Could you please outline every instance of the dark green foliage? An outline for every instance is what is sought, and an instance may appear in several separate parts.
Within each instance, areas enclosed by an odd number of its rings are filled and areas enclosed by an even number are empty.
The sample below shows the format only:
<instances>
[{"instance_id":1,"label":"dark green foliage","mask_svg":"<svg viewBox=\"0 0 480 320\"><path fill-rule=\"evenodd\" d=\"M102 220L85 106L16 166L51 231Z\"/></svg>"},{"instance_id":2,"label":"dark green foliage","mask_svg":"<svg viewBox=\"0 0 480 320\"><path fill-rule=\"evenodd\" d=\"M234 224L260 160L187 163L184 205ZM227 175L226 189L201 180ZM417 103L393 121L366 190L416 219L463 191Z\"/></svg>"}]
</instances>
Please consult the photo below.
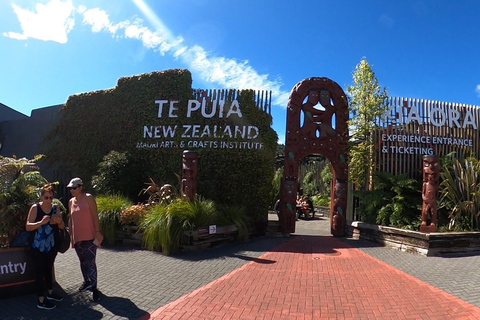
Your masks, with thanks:
<instances>
[{"instance_id":1,"label":"dark green foliage","mask_svg":"<svg viewBox=\"0 0 480 320\"><path fill-rule=\"evenodd\" d=\"M309 195L310 196L316 194L318 190L318 184L316 180L315 181L313 172L307 172L303 180L303 190L305 195Z\"/></svg>"},{"instance_id":2,"label":"dark green foliage","mask_svg":"<svg viewBox=\"0 0 480 320\"><path fill-rule=\"evenodd\" d=\"M39 201L40 188L49 182L37 171L26 171L31 170L36 170L34 163L42 157L38 156L31 160L24 158L20 159L4 157L0 157L0 247L4 247L8 246L17 234L21 231L25 230L25 226L30 207L34 203ZM59 201L55 199L57 205Z\"/></svg>"},{"instance_id":3,"label":"dark green foliage","mask_svg":"<svg viewBox=\"0 0 480 320\"><path fill-rule=\"evenodd\" d=\"M357 209L358 214L360 215L360 220L366 223L376 224L378 212L379 208L383 207L386 203L385 199L387 199L387 192L383 190L374 190L370 191L366 190L357 190L359 191L354 191L354 195L359 198L359 206Z\"/></svg>"},{"instance_id":4,"label":"dark green foliage","mask_svg":"<svg viewBox=\"0 0 480 320\"><path fill-rule=\"evenodd\" d=\"M270 195L270 208L273 209L274 207L275 202L279 199L280 195L281 180L283 175L283 167L276 169L274 176L272 180L272 185Z\"/></svg>"},{"instance_id":5,"label":"dark green foliage","mask_svg":"<svg viewBox=\"0 0 480 320\"><path fill-rule=\"evenodd\" d=\"M48 152L48 159L72 170L86 182L91 181L92 176L96 175L95 185L102 177L109 181L103 186L125 195L135 202L146 200L138 198L139 192L145 187L144 183L151 178L160 185L169 184L179 188L178 177L181 173L181 159L184 148L165 148L145 149L137 148L137 141L155 142L159 139L143 139L143 126L163 125L180 126L185 124L234 125L252 125L258 128L260 137L255 140L263 144L263 149L230 149L188 148L199 153L198 179L197 194L221 204L234 204L243 205L248 209L247 213L251 220L265 221L270 203L271 182L274 174L273 167L278 136L270 126L272 122L272 116L255 106L254 92L250 90L242 90L237 98L240 104L242 119L235 115L226 118L214 117L206 120L198 111L187 119L186 114L188 100L193 98L191 85L192 81L190 72L186 70L169 70L162 72L157 72L119 79L117 86L113 89L86 93L69 97L65 107L61 110L62 118L58 125L50 133L48 139L53 142ZM116 158L114 167L124 170L125 174L117 173L115 185L111 181L115 176L115 168L106 173L102 171L109 160L98 165L113 149L117 155L126 154L128 162L124 166L120 156ZM178 100L177 117L168 117L168 109L158 118L158 106L154 100ZM182 138L179 133L172 140L178 144ZM211 137L196 139L210 141Z\"/></svg>"},{"instance_id":6,"label":"dark green foliage","mask_svg":"<svg viewBox=\"0 0 480 320\"><path fill-rule=\"evenodd\" d=\"M112 151L104 157L102 162L99 163L98 168L98 175L92 176L92 188L99 194L112 194L116 192L123 194L127 193L130 180L128 174L127 167L129 163L126 152L120 153L116 151Z\"/></svg>"},{"instance_id":7,"label":"dark green foliage","mask_svg":"<svg viewBox=\"0 0 480 320\"><path fill-rule=\"evenodd\" d=\"M330 193L331 186L331 182L333 178L333 175L330 168L330 164L328 160L325 160L325 165L321 172L321 181L319 184L319 192L329 195Z\"/></svg>"},{"instance_id":8,"label":"dark green foliage","mask_svg":"<svg viewBox=\"0 0 480 320\"><path fill-rule=\"evenodd\" d=\"M131 163L132 169L136 169L136 175L140 184L148 180L148 173L142 168L154 168L156 163L168 154L168 150L159 149L154 152L150 150L136 149L136 143L143 139L143 126L156 124L152 121L158 113L158 106L154 101L158 99L175 99L187 101L191 96L191 74L186 70L170 70L161 73L157 72L119 79L115 89L91 92L70 96L65 106L61 111L62 119L58 124L49 134L47 138L52 142L47 152L49 161L58 163L71 169L83 178L84 182L90 181L92 176L97 173L97 166L110 151L114 150L120 153L129 151L135 154L135 162ZM172 174L171 168L166 168L162 173ZM179 168L179 160L175 169Z\"/></svg>"},{"instance_id":9,"label":"dark green foliage","mask_svg":"<svg viewBox=\"0 0 480 320\"><path fill-rule=\"evenodd\" d=\"M365 191L357 193L360 199L360 206L359 211L361 212L363 221L369 223L375 223L388 226L411 229L418 229L420 223L422 202L421 197L420 184L416 180L407 178L406 174L395 176L388 172L377 172L374 177L374 185L375 187L373 191Z\"/></svg>"}]
</instances>

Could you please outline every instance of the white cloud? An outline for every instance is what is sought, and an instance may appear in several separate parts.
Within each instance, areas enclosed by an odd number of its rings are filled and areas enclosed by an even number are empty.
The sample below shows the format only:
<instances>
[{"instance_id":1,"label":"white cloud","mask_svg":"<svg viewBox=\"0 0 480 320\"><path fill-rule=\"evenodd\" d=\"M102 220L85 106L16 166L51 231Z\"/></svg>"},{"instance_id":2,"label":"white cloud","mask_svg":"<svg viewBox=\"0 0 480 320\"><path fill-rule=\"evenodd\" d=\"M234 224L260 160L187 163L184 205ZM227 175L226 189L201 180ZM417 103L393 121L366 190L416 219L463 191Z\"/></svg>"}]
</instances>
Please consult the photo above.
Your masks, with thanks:
<instances>
[{"instance_id":1,"label":"white cloud","mask_svg":"<svg viewBox=\"0 0 480 320\"><path fill-rule=\"evenodd\" d=\"M475 90L478 96L480 97L480 84L478 85L477 85Z\"/></svg>"},{"instance_id":2,"label":"white cloud","mask_svg":"<svg viewBox=\"0 0 480 320\"><path fill-rule=\"evenodd\" d=\"M157 16L152 16L153 13L147 7L142 10L148 13L147 17L158 27L155 32L143 25L142 20L138 19L132 23L128 21L121 22L117 24L112 24L109 19L107 13L99 9L93 9L85 11L83 20L84 24L92 25L92 32L106 31L113 34L123 28L124 37L141 41L144 47L158 51L162 55L169 54L175 58L179 58L187 64L191 70L195 72L205 81L214 83L223 88L250 89L259 90L272 90L273 104L285 107L287 103L289 92L284 92L279 88L283 85L280 79L273 81L268 80L268 74L260 74L250 66L248 61L238 61L229 58L212 56L203 48L199 46L188 47L184 45L184 39L181 37L174 37L168 28L166 28Z\"/></svg>"},{"instance_id":3,"label":"white cloud","mask_svg":"<svg viewBox=\"0 0 480 320\"><path fill-rule=\"evenodd\" d=\"M67 36L69 32L73 29L74 23L74 19L72 18L74 10L71 0L64 1L56 0L51 0L48 4L36 4L35 8L36 12L23 9L16 5L12 4L13 9L19 20L22 31L22 33L13 32L13 31L3 33L4 36L18 40L24 40L31 38L46 41L52 41L60 43L66 43L68 39Z\"/></svg>"},{"instance_id":4,"label":"white cloud","mask_svg":"<svg viewBox=\"0 0 480 320\"><path fill-rule=\"evenodd\" d=\"M181 37L173 38L166 33L157 31L155 32L142 25L142 20L136 19L133 23L127 20L116 24L113 24L110 20L107 13L103 10L96 8L95 9L85 10L83 14L83 23L92 27L92 32L98 32L105 31L114 35L123 30L123 37L131 39L136 39L141 41L143 46L149 49L153 49L157 51L162 55L179 45L183 40Z\"/></svg>"},{"instance_id":5,"label":"white cloud","mask_svg":"<svg viewBox=\"0 0 480 320\"><path fill-rule=\"evenodd\" d=\"M213 56L200 46L187 47L184 43L184 39L179 36L175 37L154 12L140 0L134 1L149 20L155 27L155 31L145 27L141 19L136 19L132 22L127 20L117 23L111 23L107 12L98 8L88 9L82 4L75 9L71 1L51 0L47 5L37 4L36 8L37 14L13 5L13 7L22 27L23 33L8 32L3 34L11 38L21 40L32 38L48 41L55 41L61 43L67 43L67 35L72 29L74 25L73 15L75 11L83 16L83 24L91 26L92 33L107 32L114 36L139 40L144 47L158 52L162 55L168 54L176 59L180 58L190 69L196 73L205 81L215 83L221 88L265 90L272 91L273 104L286 107L289 93L281 90L282 83L281 79L269 80L269 74L260 74L251 66L247 60L239 61L232 58Z\"/></svg>"},{"instance_id":6,"label":"white cloud","mask_svg":"<svg viewBox=\"0 0 480 320\"><path fill-rule=\"evenodd\" d=\"M114 34L115 30L109 20L108 16L105 11L95 8L93 9L87 10L83 12L83 24L87 24L92 26L92 32L99 32L105 29L110 32Z\"/></svg>"},{"instance_id":7,"label":"white cloud","mask_svg":"<svg viewBox=\"0 0 480 320\"><path fill-rule=\"evenodd\" d=\"M119 29L124 28L130 24L128 21L123 22L116 24L112 24L109 19L108 14L103 10L97 8L91 9L87 9L82 6L81 5L77 11L83 15L83 24L92 26L92 32L98 33L104 30L114 35Z\"/></svg>"},{"instance_id":8,"label":"white cloud","mask_svg":"<svg viewBox=\"0 0 480 320\"><path fill-rule=\"evenodd\" d=\"M194 71L200 74L201 78L207 81L216 83L225 88L264 90L272 90L273 104L286 107L289 93L281 90L282 83L280 79L273 81L268 80L268 74L260 74L249 65L248 61L239 62L234 59L222 57L211 57L201 46L195 46L191 48L183 50L180 56L185 62L189 64Z\"/></svg>"},{"instance_id":9,"label":"white cloud","mask_svg":"<svg viewBox=\"0 0 480 320\"><path fill-rule=\"evenodd\" d=\"M163 55L171 50L176 47L183 42L183 38L176 38L171 41L164 35L158 32L153 32L147 28L142 26L134 25L130 25L125 28L125 37L137 39L142 41L144 47L157 50Z\"/></svg>"}]
</instances>

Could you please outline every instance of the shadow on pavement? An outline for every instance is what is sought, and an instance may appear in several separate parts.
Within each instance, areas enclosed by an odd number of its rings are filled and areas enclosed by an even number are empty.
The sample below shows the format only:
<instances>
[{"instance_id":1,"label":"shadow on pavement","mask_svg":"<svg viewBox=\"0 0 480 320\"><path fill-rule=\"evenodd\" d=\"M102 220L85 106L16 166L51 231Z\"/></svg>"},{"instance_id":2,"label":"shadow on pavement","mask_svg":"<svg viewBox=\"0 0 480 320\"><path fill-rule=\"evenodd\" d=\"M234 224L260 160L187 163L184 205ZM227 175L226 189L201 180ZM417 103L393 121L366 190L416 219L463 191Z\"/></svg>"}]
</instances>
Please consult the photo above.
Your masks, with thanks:
<instances>
[{"instance_id":1,"label":"shadow on pavement","mask_svg":"<svg viewBox=\"0 0 480 320\"><path fill-rule=\"evenodd\" d=\"M82 299L77 296L72 296L64 295L64 300L60 302L56 302L56 308L52 310L42 310L37 308L36 305L37 298L36 294L31 294L13 298L0 300L0 319L4 320L13 319L31 320L44 319L101 319L105 316L101 312L90 308L91 302ZM23 300L21 307L13 307L19 300ZM64 290L55 289L60 292Z\"/></svg>"},{"instance_id":2,"label":"shadow on pavement","mask_svg":"<svg viewBox=\"0 0 480 320\"><path fill-rule=\"evenodd\" d=\"M101 300L96 303L102 306L116 316L129 319L137 319L141 317L149 314L148 312L140 309L130 300L126 298L119 297L113 296L107 296L102 293Z\"/></svg>"}]
</instances>

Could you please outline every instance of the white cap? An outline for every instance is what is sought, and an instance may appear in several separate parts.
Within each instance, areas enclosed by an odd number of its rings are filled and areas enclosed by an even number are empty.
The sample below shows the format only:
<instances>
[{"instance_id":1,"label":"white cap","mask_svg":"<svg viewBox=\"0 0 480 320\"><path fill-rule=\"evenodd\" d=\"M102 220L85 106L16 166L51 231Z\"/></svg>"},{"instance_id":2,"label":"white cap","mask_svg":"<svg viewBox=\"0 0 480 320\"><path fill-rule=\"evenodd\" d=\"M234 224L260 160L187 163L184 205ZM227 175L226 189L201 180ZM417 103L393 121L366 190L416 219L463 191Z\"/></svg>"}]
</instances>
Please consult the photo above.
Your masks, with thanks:
<instances>
[{"instance_id":1,"label":"white cap","mask_svg":"<svg viewBox=\"0 0 480 320\"><path fill-rule=\"evenodd\" d=\"M69 183L67 186L67 188L82 186L83 184L82 180L81 179L77 177L78 178L73 178Z\"/></svg>"}]
</instances>

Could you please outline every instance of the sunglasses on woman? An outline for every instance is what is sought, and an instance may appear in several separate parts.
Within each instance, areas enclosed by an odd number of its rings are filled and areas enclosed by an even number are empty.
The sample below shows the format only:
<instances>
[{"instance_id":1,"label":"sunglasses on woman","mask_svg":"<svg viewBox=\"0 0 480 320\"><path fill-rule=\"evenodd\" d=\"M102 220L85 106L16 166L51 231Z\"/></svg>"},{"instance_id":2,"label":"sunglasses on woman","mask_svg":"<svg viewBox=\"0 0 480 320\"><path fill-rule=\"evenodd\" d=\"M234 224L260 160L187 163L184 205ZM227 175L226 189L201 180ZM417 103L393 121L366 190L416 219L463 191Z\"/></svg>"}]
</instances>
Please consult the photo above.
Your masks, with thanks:
<instances>
[{"instance_id":1,"label":"sunglasses on woman","mask_svg":"<svg viewBox=\"0 0 480 320\"><path fill-rule=\"evenodd\" d=\"M72 190L76 190L79 186L75 187L70 187L67 189Z\"/></svg>"},{"instance_id":2,"label":"sunglasses on woman","mask_svg":"<svg viewBox=\"0 0 480 320\"><path fill-rule=\"evenodd\" d=\"M50 196L44 196L44 199L47 200L52 200L55 198L53 196L49 197Z\"/></svg>"}]
</instances>

